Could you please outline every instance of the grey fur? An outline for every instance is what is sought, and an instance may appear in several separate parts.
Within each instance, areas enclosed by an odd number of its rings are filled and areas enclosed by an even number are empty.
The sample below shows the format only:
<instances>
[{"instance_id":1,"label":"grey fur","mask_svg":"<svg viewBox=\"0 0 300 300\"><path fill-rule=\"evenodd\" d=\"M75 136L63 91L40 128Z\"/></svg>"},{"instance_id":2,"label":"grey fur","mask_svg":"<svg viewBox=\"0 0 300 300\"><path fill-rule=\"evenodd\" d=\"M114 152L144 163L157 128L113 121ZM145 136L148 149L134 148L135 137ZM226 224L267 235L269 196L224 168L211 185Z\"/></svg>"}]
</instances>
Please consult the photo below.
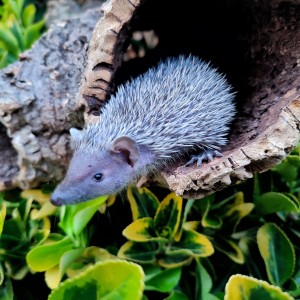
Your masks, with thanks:
<instances>
[{"instance_id":1,"label":"grey fur","mask_svg":"<svg viewBox=\"0 0 300 300\"><path fill-rule=\"evenodd\" d=\"M144 74L119 87L115 96L111 98L104 108L98 122L88 126L80 132L71 133L75 138L75 157L82 153L91 157L95 155L99 158L99 152L106 151L105 158L112 147L114 140L122 136L128 136L141 147L145 147L147 158L135 169L134 173L125 183L130 182L133 177L146 170L154 169L177 159L187 152L194 149L217 149L226 144L229 125L235 114L235 108L233 102L234 94L225 77L212 68L208 64L193 56L180 56L176 58L169 58L155 67L150 69ZM67 183L69 186L73 183L69 180L72 175L69 170Z\"/></svg>"}]
</instances>

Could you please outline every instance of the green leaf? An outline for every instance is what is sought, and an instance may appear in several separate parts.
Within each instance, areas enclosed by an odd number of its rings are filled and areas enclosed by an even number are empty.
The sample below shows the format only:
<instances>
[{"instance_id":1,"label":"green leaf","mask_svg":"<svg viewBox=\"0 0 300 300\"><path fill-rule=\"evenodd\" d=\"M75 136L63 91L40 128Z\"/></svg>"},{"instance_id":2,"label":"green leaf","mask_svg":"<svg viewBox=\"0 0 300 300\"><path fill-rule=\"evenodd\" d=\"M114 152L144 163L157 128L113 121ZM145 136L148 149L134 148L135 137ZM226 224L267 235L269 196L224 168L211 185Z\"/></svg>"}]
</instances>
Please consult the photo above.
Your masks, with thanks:
<instances>
[{"instance_id":1,"label":"green leaf","mask_svg":"<svg viewBox=\"0 0 300 300\"><path fill-rule=\"evenodd\" d=\"M239 247L243 253L245 258L245 262L247 266L248 271L251 276L258 278L264 278L265 276L265 271L263 267L263 261L261 257L260 258L260 253L258 248L256 239L255 238L246 236L241 238L238 244ZM257 233L257 229L256 228L255 233Z\"/></svg>"},{"instance_id":2,"label":"green leaf","mask_svg":"<svg viewBox=\"0 0 300 300\"><path fill-rule=\"evenodd\" d=\"M260 197L259 196L255 202L255 208L258 213L262 215L274 213L282 211L289 212L299 212L299 203L294 199L286 194L274 192L263 193Z\"/></svg>"},{"instance_id":3,"label":"green leaf","mask_svg":"<svg viewBox=\"0 0 300 300\"><path fill-rule=\"evenodd\" d=\"M165 268L175 268L180 267L187 264L191 262L193 258L188 250L175 250L171 251L168 251L160 255L158 262L159 265Z\"/></svg>"},{"instance_id":4,"label":"green leaf","mask_svg":"<svg viewBox=\"0 0 300 300\"><path fill-rule=\"evenodd\" d=\"M281 286L289 279L293 272L295 264L295 252L294 248L292 244L286 235L277 225L271 223L267 223L259 228L257 235L257 241L259 249L265 263L266 268L269 281L277 286Z\"/></svg>"},{"instance_id":5,"label":"green leaf","mask_svg":"<svg viewBox=\"0 0 300 300\"><path fill-rule=\"evenodd\" d=\"M259 178L259 175L258 174L254 172L253 175L253 198L254 202L256 201L257 197L259 197L261 193L261 186Z\"/></svg>"},{"instance_id":6,"label":"green leaf","mask_svg":"<svg viewBox=\"0 0 300 300\"><path fill-rule=\"evenodd\" d=\"M160 267L155 264L146 264L143 266L143 270L145 274L145 282L160 273L163 270Z\"/></svg>"},{"instance_id":7,"label":"green leaf","mask_svg":"<svg viewBox=\"0 0 300 300\"><path fill-rule=\"evenodd\" d=\"M214 249L211 242L209 240L206 236L192 230L183 230L182 236L180 241L178 242L174 242L171 247L171 250L187 250L190 255L198 257L206 257L211 255L214 253Z\"/></svg>"},{"instance_id":8,"label":"green leaf","mask_svg":"<svg viewBox=\"0 0 300 300\"><path fill-rule=\"evenodd\" d=\"M61 300L70 299L74 300L89 299L121 300L138 300L142 298L144 285L143 280L144 276L142 268L138 265L129 262L113 260L111 261L100 262L89 268L78 276L67 280L60 285L58 289L54 290L50 295L48 299L51 300Z\"/></svg>"},{"instance_id":9,"label":"green leaf","mask_svg":"<svg viewBox=\"0 0 300 300\"><path fill-rule=\"evenodd\" d=\"M260 280L250 277L238 274L238 275L232 275L226 285L226 291L224 300L293 300L293 298L276 286L273 286L264 281Z\"/></svg>"},{"instance_id":10,"label":"green leaf","mask_svg":"<svg viewBox=\"0 0 300 300\"><path fill-rule=\"evenodd\" d=\"M87 202L81 203L76 207L77 209L76 213L74 214L73 225L73 231L74 235L77 235L81 233L93 216L97 211L100 205L106 201L107 197L108 196L103 196Z\"/></svg>"},{"instance_id":11,"label":"green leaf","mask_svg":"<svg viewBox=\"0 0 300 300\"><path fill-rule=\"evenodd\" d=\"M221 227L222 223L222 219L218 217L220 216L214 215L209 215L210 210L211 206L211 198L206 197L206 198L200 200L203 208L202 209L202 217L201 224L203 227L214 228L216 229Z\"/></svg>"},{"instance_id":12,"label":"green leaf","mask_svg":"<svg viewBox=\"0 0 300 300\"><path fill-rule=\"evenodd\" d=\"M241 264L242 264L246 261L245 260L244 256L241 250L236 243L230 240L227 240L223 238L216 238L214 241L214 245L216 249L217 249L223 253L236 263Z\"/></svg>"},{"instance_id":13,"label":"green leaf","mask_svg":"<svg viewBox=\"0 0 300 300\"><path fill-rule=\"evenodd\" d=\"M286 158L287 162L291 165L295 166L296 168L300 168L300 156L298 155L288 155Z\"/></svg>"},{"instance_id":14,"label":"green leaf","mask_svg":"<svg viewBox=\"0 0 300 300\"><path fill-rule=\"evenodd\" d=\"M129 201L131 208L133 219L134 220L145 217L149 217L154 218L155 215L159 205L159 202L156 196L150 191L146 188L137 188L133 186L130 186L127 191L127 197Z\"/></svg>"},{"instance_id":15,"label":"green leaf","mask_svg":"<svg viewBox=\"0 0 300 300\"><path fill-rule=\"evenodd\" d=\"M19 12L21 13L22 10L24 5L25 0L15 0L17 4Z\"/></svg>"},{"instance_id":16,"label":"green leaf","mask_svg":"<svg viewBox=\"0 0 300 300\"><path fill-rule=\"evenodd\" d=\"M12 281L8 278L6 278L4 282L1 284L0 285L0 299L3 300L13 300L14 298L13 290L11 282Z\"/></svg>"},{"instance_id":17,"label":"green leaf","mask_svg":"<svg viewBox=\"0 0 300 300\"><path fill-rule=\"evenodd\" d=\"M22 31L20 27L20 26L17 21L15 21L10 29L13 34L16 38L18 43L19 51L20 52L26 51L25 50L23 35Z\"/></svg>"},{"instance_id":18,"label":"green leaf","mask_svg":"<svg viewBox=\"0 0 300 300\"><path fill-rule=\"evenodd\" d=\"M178 231L181 219L182 207L182 198L178 196L174 193L171 193L161 202L154 219L155 230L158 236L170 239L174 238L175 235Z\"/></svg>"},{"instance_id":19,"label":"green leaf","mask_svg":"<svg viewBox=\"0 0 300 300\"><path fill-rule=\"evenodd\" d=\"M23 6L22 2L24 1L20 2L21 1L8 0L11 10L17 19L21 18L20 17L21 11Z\"/></svg>"},{"instance_id":20,"label":"green leaf","mask_svg":"<svg viewBox=\"0 0 300 300\"><path fill-rule=\"evenodd\" d=\"M137 242L127 242L121 246L118 253L118 257L142 263L154 263L156 259L157 246L152 242L139 243Z\"/></svg>"},{"instance_id":21,"label":"green leaf","mask_svg":"<svg viewBox=\"0 0 300 300\"><path fill-rule=\"evenodd\" d=\"M83 231L87 224L93 216L97 211L100 205L106 201L107 196L102 196L90 201L80 203L75 205L64 207L61 211L61 220L59 225L69 236L78 235Z\"/></svg>"},{"instance_id":22,"label":"green leaf","mask_svg":"<svg viewBox=\"0 0 300 300\"><path fill-rule=\"evenodd\" d=\"M170 269L160 270L160 272L155 274L155 275L145 281L145 290L149 290L163 292L170 292L178 283L181 276L181 268L174 268Z\"/></svg>"},{"instance_id":23,"label":"green leaf","mask_svg":"<svg viewBox=\"0 0 300 300\"><path fill-rule=\"evenodd\" d=\"M5 278L3 267L1 263L0 264L0 288L3 283Z\"/></svg>"},{"instance_id":24,"label":"green leaf","mask_svg":"<svg viewBox=\"0 0 300 300\"><path fill-rule=\"evenodd\" d=\"M171 295L164 299L165 300L189 300L189 298L184 294L178 291L174 290L175 291L172 291Z\"/></svg>"},{"instance_id":25,"label":"green leaf","mask_svg":"<svg viewBox=\"0 0 300 300\"><path fill-rule=\"evenodd\" d=\"M298 176L298 168L293 165L289 164L289 163L285 161L275 167L274 170L278 172L282 177L282 179L286 182L290 182L296 180Z\"/></svg>"},{"instance_id":26,"label":"green leaf","mask_svg":"<svg viewBox=\"0 0 300 300\"><path fill-rule=\"evenodd\" d=\"M19 48L18 42L16 38L11 32L10 30L5 28L2 26L0 26L0 48L2 44L2 48L3 47L11 54L15 56L15 58L18 58Z\"/></svg>"},{"instance_id":27,"label":"green leaf","mask_svg":"<svg viewBox=\"0 0 300 300\"><path fill-rule=\"evenodd\" d=\"M0 241L1 245L3 243L8 243L7 246L12 246L10 242L9 243L10 237L12 241L17 239L19 243L25 239L26 238L24 225L21 219L17 210L13 210L14 217L10 219L5 221L4 224L3 228L2 237Z\"/></svg>"},{"instance_id":28,"label":"green leaf","mask_svg":"<svg viewBox=\"0 0 300 300\"><path fill-rule=\"evenodd\" d=\"M9 56L9 52L8 54L7 50L3 51L2 52L2 53L0 53L0 69L4 68L5 67L10 63L9 58L10 60ZM1 40L0 42L0 52L1 52L2 48L1 50ZM15 57L13 61L17 60L16 59Z\"/></svg>"},{"instance_id":29,"label":"green leaf","mask_svg":"<svg viewBox=\"0 0 300 300\"><path fill-rule=\"evenodd\" d=\"M132 241L140 242L155 241L168 241L167 239L155 236L154 226L154 222L152 218L148 217L144 217L135 221L126 227L123 231L123 235L128 239Z\"/></svg>"},{"instance_id":30,"label":"green leaf","mask_svg":"<svg viewBox=\"0 0 300 300\"><path fill-rule=\"evenodd\" d=\"M26 6L26 7L23 11L22 18L23 24L25 28L27 27L33 23L35 17L36 9L34 4L30 4Z\"/></svg>"},{"instance_id":31,"label":"green leaf","mask_svg":"<svg viewBox=\"0 0 300 300\"><path fill-rule=\"evenodd\" d=\"M28 26L25 30L24 35L25 48L30 48L35 41L40 37L40 31L43 27L45 23L45 20L42 20L38 22Z\"/></svg>"},{"instance_id":32,"label":"green leaf","mask_svg":"<svg viewBox=\"0 0 300 300\"><path fill-rule=\"evenodd\" d=\"M242 192L238 192L238 193L232 195L225 199L221 201L215 202L217 203L212 204L212 201L211 204L211 210L222 210L228 206L228 205L230 206L233 204L229 204L232 202L238 204L236 203L237 201L239 205L241 201L240 200L238 201L236 200L242 197L243 199L243 196L241 196ZM213 197L211 201L214 199L214 197ZM214 195L213 193L212 197ZM198 202L197 200L196 203Z\"/></svg>"},{"instance_id":33,"label":"green leaf","mask_svg":"<svg viewBox=\"0 0 300 300\"><path fill-rule=\"evenodd\" d=\"M73 248L73 241L68 237L62 238L64 239L49 244L38 246L29 251L26 258L28 266L34 271L40 272L45 271L53 267L59 263L61 258L65 253Z\"/></svg>"},{"instance_id":34,"label":"green leaf","mask_svg":"<svg viewBox=\"0 0 300 300\"><path fill-rule=\"evenodd\" d=\"M195 299L216 300L218 300L218 298L211 294L210 293L210 292L212 288L212 280L209 274L206 270L202 265L200 259L196 259L196 284Z\"/></svg>"}]
</instances>

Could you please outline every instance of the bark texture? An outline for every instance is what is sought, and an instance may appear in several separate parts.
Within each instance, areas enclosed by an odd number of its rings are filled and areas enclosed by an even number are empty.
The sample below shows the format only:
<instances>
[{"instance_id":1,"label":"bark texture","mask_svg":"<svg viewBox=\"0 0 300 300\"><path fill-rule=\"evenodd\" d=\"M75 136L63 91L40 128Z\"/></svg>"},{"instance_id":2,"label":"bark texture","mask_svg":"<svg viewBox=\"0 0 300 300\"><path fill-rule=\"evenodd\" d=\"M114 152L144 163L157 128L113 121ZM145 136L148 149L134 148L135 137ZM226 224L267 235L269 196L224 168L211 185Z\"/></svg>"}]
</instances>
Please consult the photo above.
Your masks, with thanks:
<instances>
[{"instance_id":1,"label":"bark texture","mask_svg":"<svg viewBox=\"0 0 300 300\"><path fill-rule=\"evenodd\" d=\"M51 28L34 46L31 50L23 54L20 61L1 71L0 76L0 190L14 187L27 188L38 185L42 182L61 179L65 171L70 153L69 136L68 131L71 126L82 126L83 122L82 113L78 112L74 113L76 95L82 74L86 49L96 22L101 16L100 10L85 12L80 18L67 21Z\"/></svg>"},{"instance_id":2,"label":"bark texture","mask_svg":"<svg viewBox=\"0 0 300 300\"><path fill-rule=\"evenodd\" d=\"M113 90L113 81L116 70L121 66L124 49L126 42L130 37L130 30L129 26L135 11L141 0L113 0L107 2L102 5L103 17L96 25L89 47L86 64L80 89L77 100L77 109L85 108L86 115L86 120L88 123L93 115L98 117L100 109Z\"/></svg>"},{"instance_id":3,"label":"bark texture","mask_svg":"<svg viewBox=\"0 0 300 300\"><path fill-rule=\"evenodd\" d=\"M224 149L222 158L217 158L199 168L195 166L187 168L177 165L162 172L162 181L177 193L186 197L201 197L227 186L234 182L252 177L253 172L267 170L283 159L300 139L300 4L298 0L269 0L255 1L221 0L196 2L188 0L182 6L182 1L136 0L110 0L103 5L103 16L96 25L90 41L86 59L84 63L86 46L96 19L100 17L100 12L81 17L80 21L68 22L61 28L52 29L31 51L24 55L23 60L0 73L0 134L1 150L0 188L19 186L23 188L53 179L58 181L62 176L70 150L67 130L71 127L82 125L82 112L86 123L97 119L103 105L117 85L141 73L164 57L184 53L191 53L210 61L222 71L237 91L237 101L238 115L233 125L229 143ZM123 61L128 45L136 43L131 38L133 33L152 30L158 35L159 44L153 49L147 49L143 57L136 56L128 61ZM81 76L81 85L75 97Z\"/></svg>"}]
</instances>

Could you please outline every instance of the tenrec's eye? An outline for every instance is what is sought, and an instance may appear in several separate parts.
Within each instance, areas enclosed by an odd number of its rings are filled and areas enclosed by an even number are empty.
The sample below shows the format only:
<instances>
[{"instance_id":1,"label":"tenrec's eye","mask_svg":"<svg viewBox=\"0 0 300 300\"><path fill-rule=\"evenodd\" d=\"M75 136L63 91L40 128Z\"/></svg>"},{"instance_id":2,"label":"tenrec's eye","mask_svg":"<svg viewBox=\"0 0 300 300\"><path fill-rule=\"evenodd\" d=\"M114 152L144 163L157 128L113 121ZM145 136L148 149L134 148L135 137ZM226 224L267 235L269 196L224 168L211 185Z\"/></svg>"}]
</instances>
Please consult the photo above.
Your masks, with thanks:
<instances>
[{"instance_id":1,"label":"tenrec's eye","mask_svg":"<svg viewBox=\"0 0 300 300\"><path fill-rule=\"evenodd\" d=\"M98 182L102 180L103 176L103 174L102 173L98 173L94 175L93 178L94 180Z\"/></svg>"}]
</instances>

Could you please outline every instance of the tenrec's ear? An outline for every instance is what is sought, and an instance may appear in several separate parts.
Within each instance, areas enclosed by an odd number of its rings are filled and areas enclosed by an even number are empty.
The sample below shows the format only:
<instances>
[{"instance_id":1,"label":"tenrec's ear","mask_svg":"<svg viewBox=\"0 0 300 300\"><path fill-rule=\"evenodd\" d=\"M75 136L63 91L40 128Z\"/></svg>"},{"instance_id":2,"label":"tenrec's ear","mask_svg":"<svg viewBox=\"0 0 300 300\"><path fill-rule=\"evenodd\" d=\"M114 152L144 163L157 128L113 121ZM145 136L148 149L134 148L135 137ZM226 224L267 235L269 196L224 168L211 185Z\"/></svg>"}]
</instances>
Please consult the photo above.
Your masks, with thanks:
<instances>
[{"instance_id":1,"label":"tenrec's ear","mask_svg":"<svg viewBox=\"0 0 300 300\"><path fill-rule=\"evenodd\" d=\"M82 131L75 128L71 128L70 131L71 136L73 140L78 140L80 138L81 134Z\"/></svg>"},{"instance_id":2,"label":"tenrec's ear","mask_svg":"<svg viewBox=\"0 0 300 300\"><path fill-rule=\"evenodd\" d=\"M120 153L125 156L127 160L129 165L133 167L138 160L140 156L140 153L139 148L136 142L132 139L126 136L122 136L114 140L113 144L112 145L112 151L116 153Z\"/></svg>"}]
</instances>

